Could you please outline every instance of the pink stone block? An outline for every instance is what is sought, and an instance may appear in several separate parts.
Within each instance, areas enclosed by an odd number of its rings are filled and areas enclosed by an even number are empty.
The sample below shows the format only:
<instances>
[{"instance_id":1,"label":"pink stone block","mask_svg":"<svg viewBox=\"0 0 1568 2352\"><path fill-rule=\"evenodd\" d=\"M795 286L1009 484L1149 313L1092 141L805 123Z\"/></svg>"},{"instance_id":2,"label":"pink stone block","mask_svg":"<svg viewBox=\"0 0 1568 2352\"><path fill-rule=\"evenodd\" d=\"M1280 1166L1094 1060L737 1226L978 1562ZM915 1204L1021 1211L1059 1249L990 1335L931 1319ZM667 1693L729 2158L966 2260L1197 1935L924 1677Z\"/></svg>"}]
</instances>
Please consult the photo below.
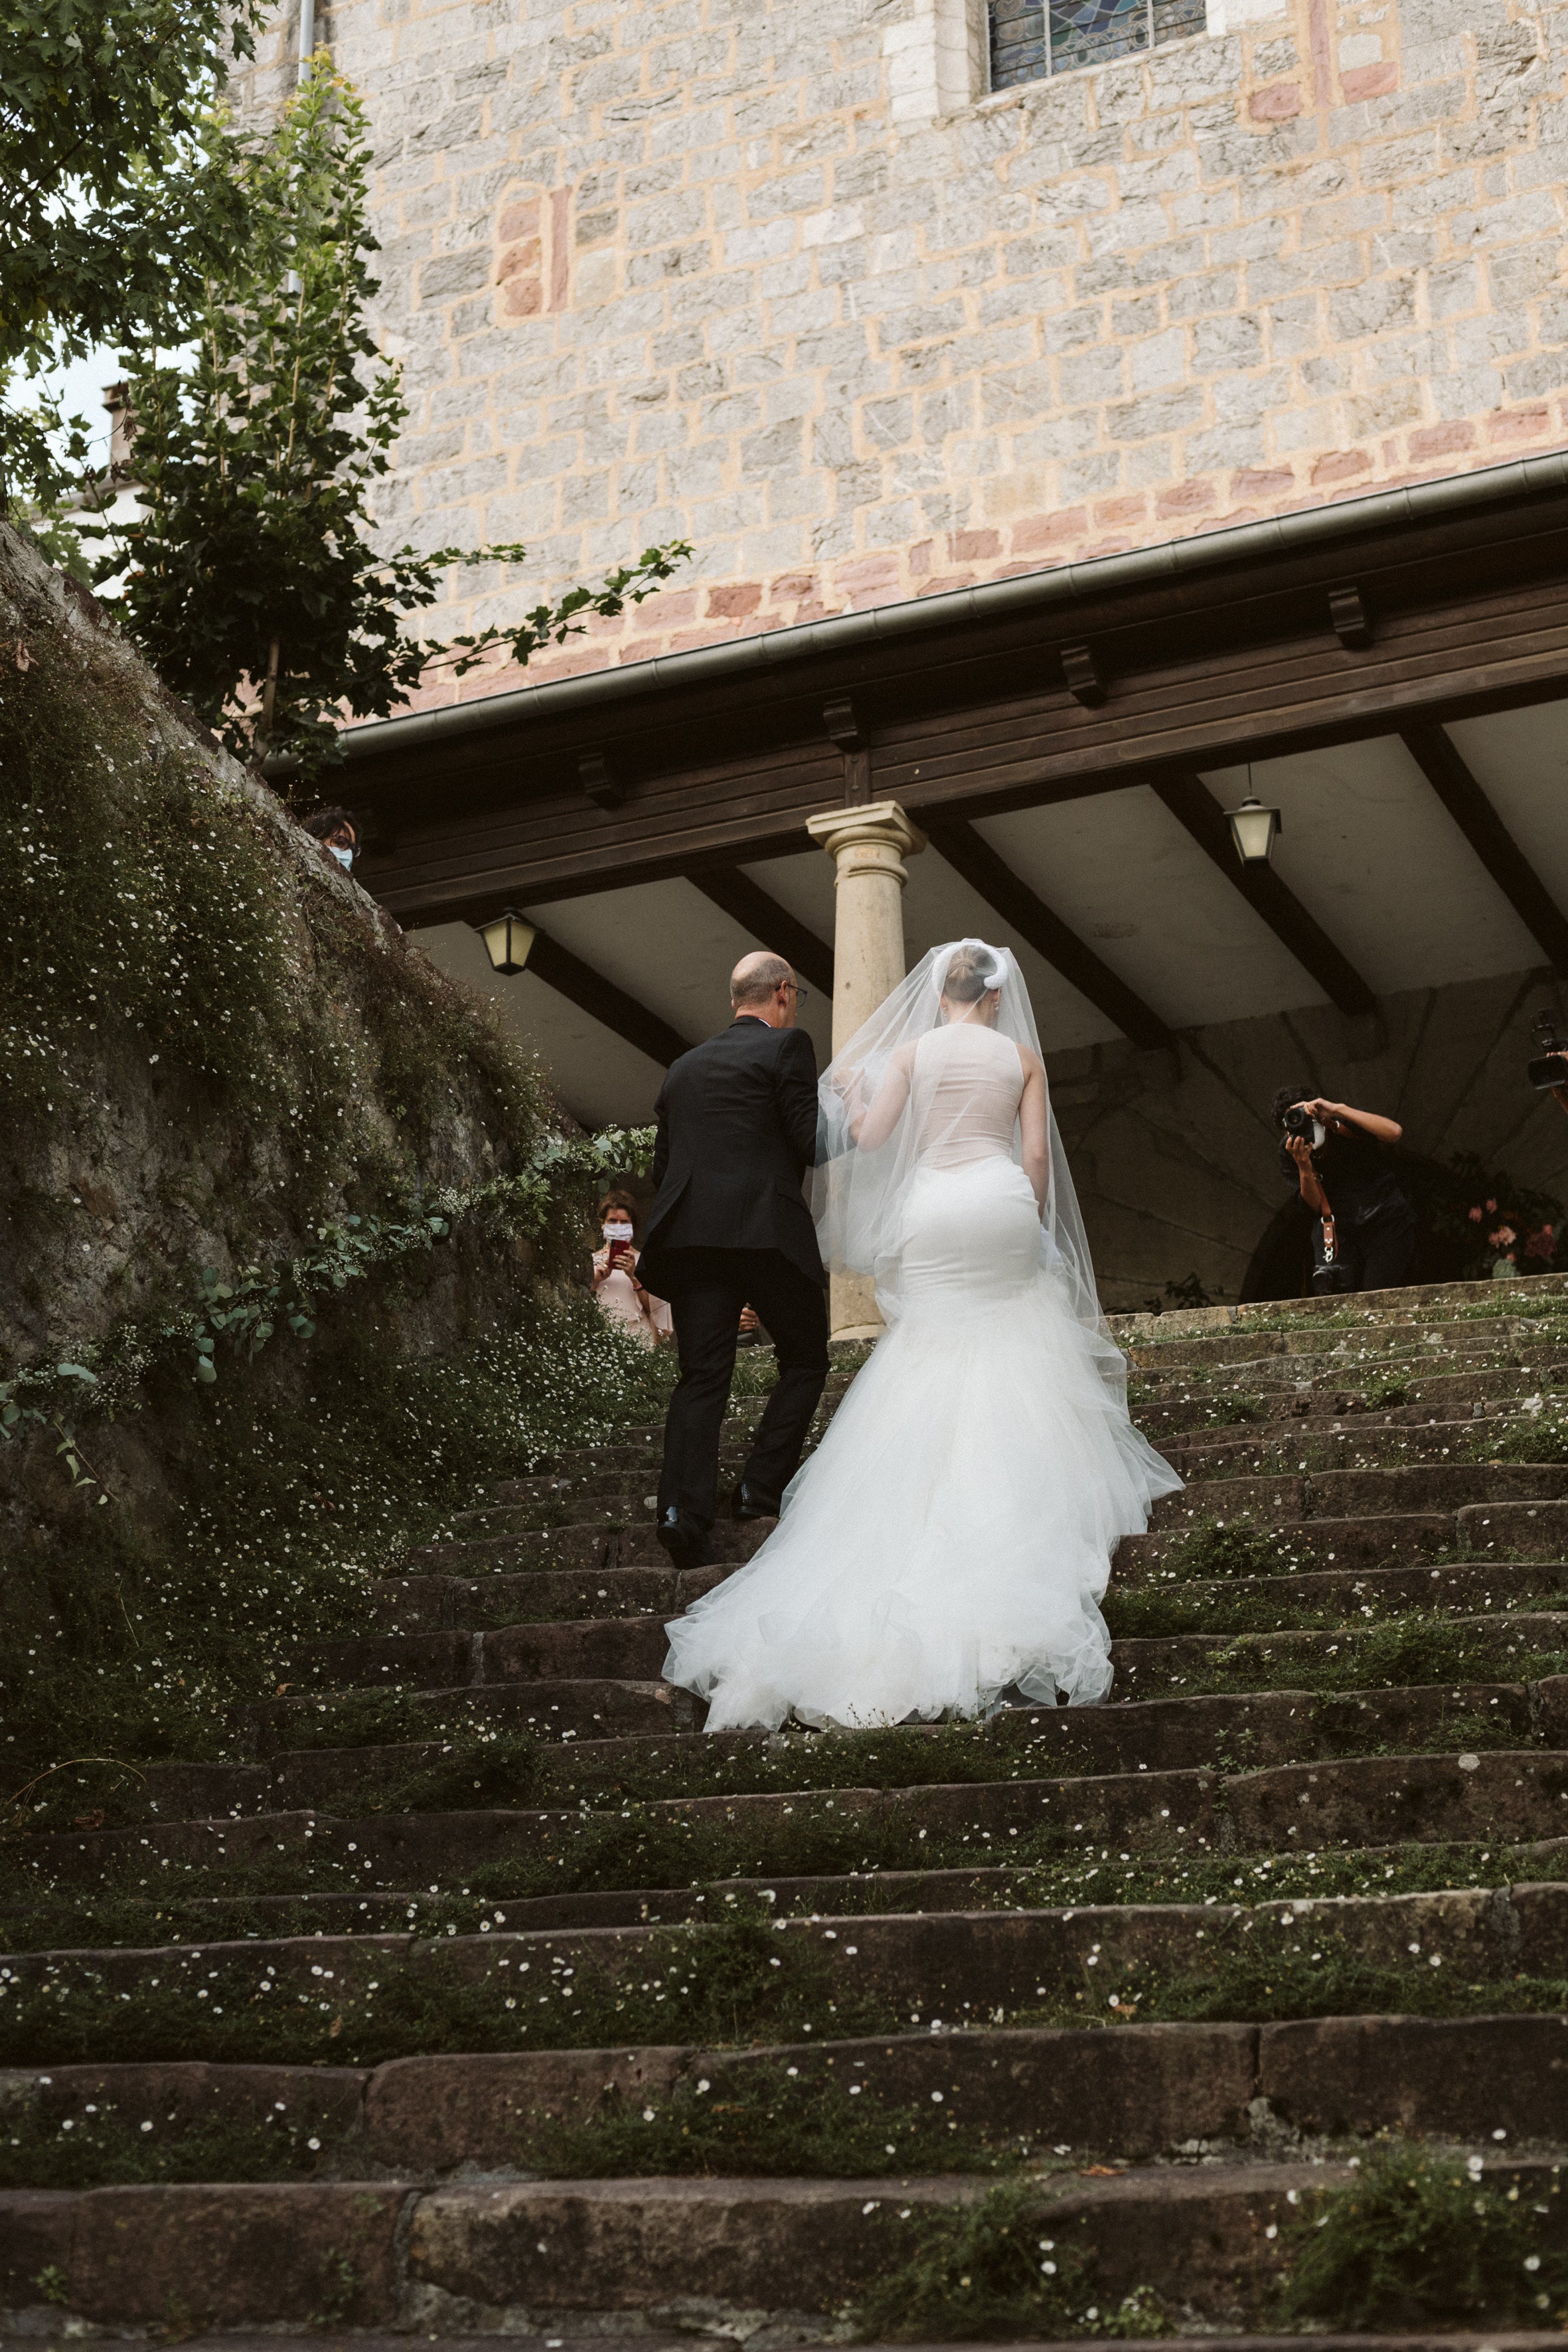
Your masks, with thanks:
<instances>
[{"instance_id":1,"label":"pink stone block","mask_svg":"<svg viewBox=\"0 0 1568 2352\"><path fill-rule=\"evenodd\" d=\"M1398 87L1398 67L1394 60L1383 60L1363 67L1349 69L1342 74L1341 81L1342 94L1346 104L1392 93Z\"/></svg>"},{"instance_id":2,"label":"pink stone block","mask_svg":"<svg viewBox=\"0 0 1568 2352\"><path fill-rule=\"evenodd\" d=\"M1249 117L1255 121L1274 121L1291 118L1301 112L1302 101L1300 86L1293 82L1271 85L1255 91L1248 98Z\"/></svg>"},{"instance_id":3,"label":"pink stone block","mask_svg":"<svg viewBox=\"0 0 1568 2352\"><path fill-rule=\"evenodd\" d=\"M1475 424L1466 421L1452 421L1412 432L1408 437L1408 455L1412 460L1420 461L1453 455L1475 447L1478 436Z\"/></svg>"},{"instance_id":4,"label":"pink stone block","mask_svg":"<svg viewBox=\"0 0 1568 2352\"><path fill-rule=\"evenodd\" d=\"M1331 486L1363 474L1369 469L1370 461L1365 452L1359 450L1329 452L1318 460L1313 467L1310 479L1314 487Z\"/></svg>"},{"instance_id":5,"label":"pink stone block","mask_svg":"<svg viewBox=\"0 0 1568 2352\"><path fill-rule=\"evenodd\" d=\"M1487 438L1494 443L1509 446L1546 438L1551 433L1550 410L1542 404L1515 411L1496 413L1486 420Z\"/></svg>"},{"instance_id":6,"label":"pink stone block","mask_svg":"<svg viewBox=\"0 0 1568 2352\"><path fill-rule=\"evenodd\" d=\"M1295 477L1289 469L1239 469L1231 477L1230 494L1234 500L1270 499L1289 496L1295 488Z\"/></svg>"},{"instance_id":7,"label":"pink stone block","mask_svg":"<svg viewBox=\"0 0 1568 2352\"><path fill-rule=\"evenodd\" d=\"M730 584L710 588L707 596L707 610L710 616L737 619L749 616L757 611L762 602L762 589L759 583Z\"/></svg>"},{"instance_id":8,"label":"pink stone block","mask_svg":"<svg viewBox=\"0 0 1568 2352\"><path fill-rule=\"evenodd\" d=\"M952 559L958 562L969 561L994 556L1001 552L1001 537L994 529L955 530L949 534L949 551Z\"/></svg>"},{"instance_id":9,"label":"pink stone block","mask_svg":"<svg viewBox=\"0 0 1568 2352\"><path fill-rule=\"evenodd\" d=\"M1089 526L1087 509L1079 508L1053 516L1046 516L1015 524L1011 534L1013 552L1019 553L1028 551L1054 551L1082 537Z\"/></svg>"},{"instance_id":10,"label":"pink stone block","mask_svg":"<svg viewBox=\"0 0 1568 2352\"><path fill-rule=\"evenodd\" d=\"M1216 502L1215 486L1209 480L1198 479L1183 483L1158 494L1155 511L1160 519L1177 518L1210 510Z\"/></svg>"}]
</instances>

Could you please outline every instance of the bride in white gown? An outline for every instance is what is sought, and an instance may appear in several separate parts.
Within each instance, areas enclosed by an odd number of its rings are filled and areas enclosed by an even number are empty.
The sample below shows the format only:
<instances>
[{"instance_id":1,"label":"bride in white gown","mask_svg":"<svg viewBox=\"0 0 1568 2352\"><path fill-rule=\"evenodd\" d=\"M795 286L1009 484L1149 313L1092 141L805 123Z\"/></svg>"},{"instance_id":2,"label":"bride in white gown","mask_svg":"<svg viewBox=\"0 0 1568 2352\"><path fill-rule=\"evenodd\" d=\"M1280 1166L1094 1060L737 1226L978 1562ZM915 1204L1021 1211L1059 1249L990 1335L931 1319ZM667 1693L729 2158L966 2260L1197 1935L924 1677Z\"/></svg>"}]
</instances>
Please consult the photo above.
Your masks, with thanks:
<instances>
[{"instance_id":1,"label":"bride in white gown","mask_svg":"<svg viewBox=\"0 0 1568 2352\"><path fill-rule=\"evenodd\" d=\"M821 1082L823 1150L814 1205L825 1260L835 1271L872 1273L888 1329L785 1494L778 1527L746 1565L670 1624L665 1678L709 1700L708 1730L801 1722L855 1727L992 1712L1006 1694L1046 1704L1101 1700L1111 1684L1109 1635L1100 1607L1117 1541L1145 1526L1152 1500L1183 1483L1130 1423L1124 1361L1100 1318L1082 1222L1057 1133L1028 993L1008 952L969 940L932 950L830 1065Z\"/></svg>"}]
</instances>

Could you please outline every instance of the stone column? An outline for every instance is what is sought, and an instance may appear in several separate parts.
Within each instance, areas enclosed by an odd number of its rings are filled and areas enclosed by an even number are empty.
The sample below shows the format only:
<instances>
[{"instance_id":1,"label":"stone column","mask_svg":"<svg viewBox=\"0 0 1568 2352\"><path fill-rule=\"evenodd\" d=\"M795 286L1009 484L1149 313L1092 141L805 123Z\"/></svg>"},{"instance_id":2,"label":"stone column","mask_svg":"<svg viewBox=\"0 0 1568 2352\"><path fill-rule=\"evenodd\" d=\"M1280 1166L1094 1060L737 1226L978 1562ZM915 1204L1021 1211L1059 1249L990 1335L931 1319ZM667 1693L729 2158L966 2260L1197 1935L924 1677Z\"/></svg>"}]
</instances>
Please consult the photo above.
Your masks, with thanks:
<instances>
[{"instance_id":1,"label":"stone column","mask_svg":"<svg viewBox=\"0 0 1568 2352\"><path fill-rule=\"evenodd\" d=\"M905 977L906 967L901 903L908 873L902 860L925 847L925 839L895 802L884 801L829 811L806 820L807 833L836 859L835 982L832 1038L836 1054ZM834 1275L830 1285L831 1337L844 1340L874 1339L883 1328L869 1276Z\"/></svg>"}]
</instances>

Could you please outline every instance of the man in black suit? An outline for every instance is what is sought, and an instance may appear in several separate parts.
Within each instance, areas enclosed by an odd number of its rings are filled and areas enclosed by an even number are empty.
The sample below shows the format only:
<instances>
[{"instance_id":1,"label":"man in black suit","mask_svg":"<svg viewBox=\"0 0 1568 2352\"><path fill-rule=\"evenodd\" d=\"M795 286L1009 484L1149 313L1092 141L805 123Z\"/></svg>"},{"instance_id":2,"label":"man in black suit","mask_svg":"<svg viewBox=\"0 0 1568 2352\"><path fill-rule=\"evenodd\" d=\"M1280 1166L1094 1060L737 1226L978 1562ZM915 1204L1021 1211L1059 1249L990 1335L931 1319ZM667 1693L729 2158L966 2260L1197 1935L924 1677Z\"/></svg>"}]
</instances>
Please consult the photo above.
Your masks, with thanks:
<instances>
[{"instance_id":1,"label":"man in black suit","mask_svg":"<svg viewBox=\"0 0 1568 2352\"><path fill-rule=\"evenodd\" d=\"M749 1302L773 1339L780 1371L731 1505L737 1518L772 1517L798 1461L828 1370L826 1278L801 1180L816 1155L817 1076L813 1042L795 1024L802 990L784 958L763 951L744 958L731 978L732 1024L671 1065L658 1099L653 1178L658 1186L639 1260L638 1280L672 1305L681 1373L668 1412L658 1500L658 1538L678 1567L701 1563L716 1511L720 1431L731 1389L740 1315Z\"/></svg>"}]
</instances>

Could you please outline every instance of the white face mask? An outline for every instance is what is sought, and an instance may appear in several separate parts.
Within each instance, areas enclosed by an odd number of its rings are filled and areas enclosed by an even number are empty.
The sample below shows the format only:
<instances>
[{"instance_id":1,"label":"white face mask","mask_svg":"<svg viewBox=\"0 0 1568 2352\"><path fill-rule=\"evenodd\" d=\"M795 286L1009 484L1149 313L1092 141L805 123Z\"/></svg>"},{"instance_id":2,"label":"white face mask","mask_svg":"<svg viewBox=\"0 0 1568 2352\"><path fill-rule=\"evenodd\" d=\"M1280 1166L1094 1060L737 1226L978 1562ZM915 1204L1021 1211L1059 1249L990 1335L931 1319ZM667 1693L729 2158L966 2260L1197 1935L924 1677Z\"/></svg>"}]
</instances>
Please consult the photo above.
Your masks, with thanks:
<instances>
[{"instance_id":1,"label":"white face mask","mask_svg":"<svg viewBox=\"0 0 1568 2352\"><path fill-rule=\"evenodd\" d=\"M328 844L330 854L340 865L345 872L352 872L354 854L353 849Z\"/></svg>"},{"instance_id":2,"label":"white face mask","mask_svg":"<svg viewBox=\"0 0 1568 2352\"><path fill-rule=\"evenodd\" d=\"M633 1238L633 1225L628 1222L610 1220L604 1223L603 1230L605 1239L610 1242L630 1242Z\"/></svg>"}]
</instances>

